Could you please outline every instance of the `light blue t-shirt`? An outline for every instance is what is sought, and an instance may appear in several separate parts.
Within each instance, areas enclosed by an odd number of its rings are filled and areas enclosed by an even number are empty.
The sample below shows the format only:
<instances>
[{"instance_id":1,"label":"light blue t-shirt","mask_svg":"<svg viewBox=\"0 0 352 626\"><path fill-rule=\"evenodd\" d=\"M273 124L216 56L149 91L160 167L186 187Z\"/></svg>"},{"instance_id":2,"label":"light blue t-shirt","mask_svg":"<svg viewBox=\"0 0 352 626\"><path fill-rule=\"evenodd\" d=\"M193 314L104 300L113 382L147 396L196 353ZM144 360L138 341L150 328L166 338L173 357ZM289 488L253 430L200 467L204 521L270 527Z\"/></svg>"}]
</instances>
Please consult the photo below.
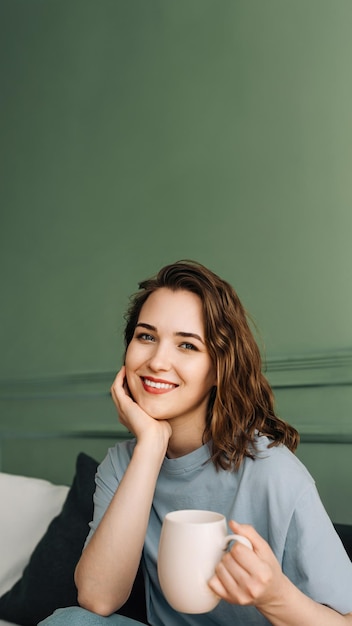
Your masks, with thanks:
<instances>
[{"instance_id":1,"label":"light blue t-shirt","mask_svg":"<svg viewBox=\"0 0 352 626\"><path fill-rule=\"evenodd\" d=\"M157 554L162 522L168 511L183 509L205 509L221 513L229 520L251 524L270 545L287 577L309 597L344 614L352 611L352 565L322 504L312 478L300 461L284 445L268 448L269 440L263 436L258 436L256 441L258 454L255 460L246 458L238 471L217 470L211 461L209 445L205 445L189 454L175 459L164 458L157 482L144 546L143 555L148 621L154 626L266 626L270 623L253 607L242 607L221 601L213 611L199 615L191 615L175 612L165 600L160 588L157 573ZM129 464L135 445L135 439L113 446L97 470L94 515L87 543L97 527Z\"/></svg>"}]
</instances>

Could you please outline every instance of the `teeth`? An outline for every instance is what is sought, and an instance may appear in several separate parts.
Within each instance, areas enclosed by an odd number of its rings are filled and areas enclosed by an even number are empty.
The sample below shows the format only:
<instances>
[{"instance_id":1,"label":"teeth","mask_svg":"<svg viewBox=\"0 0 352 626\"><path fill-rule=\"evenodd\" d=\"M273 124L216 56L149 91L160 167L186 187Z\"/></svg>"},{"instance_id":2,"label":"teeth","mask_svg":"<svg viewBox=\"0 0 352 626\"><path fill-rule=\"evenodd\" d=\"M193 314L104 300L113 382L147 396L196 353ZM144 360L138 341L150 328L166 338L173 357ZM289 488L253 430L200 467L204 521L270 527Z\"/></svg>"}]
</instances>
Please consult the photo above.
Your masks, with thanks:
<instances>
[{"instance_id":1,"label":"teeth","mask_svg":"<svg viewBox=\"0 0 352 626\"><path fill-rule=\"evenodd\" d=\"M144 378L143 380L145 385L159 389L173 389L176 385L166 383L156 382L149 379Z\"/></svg>"}]
</instances>

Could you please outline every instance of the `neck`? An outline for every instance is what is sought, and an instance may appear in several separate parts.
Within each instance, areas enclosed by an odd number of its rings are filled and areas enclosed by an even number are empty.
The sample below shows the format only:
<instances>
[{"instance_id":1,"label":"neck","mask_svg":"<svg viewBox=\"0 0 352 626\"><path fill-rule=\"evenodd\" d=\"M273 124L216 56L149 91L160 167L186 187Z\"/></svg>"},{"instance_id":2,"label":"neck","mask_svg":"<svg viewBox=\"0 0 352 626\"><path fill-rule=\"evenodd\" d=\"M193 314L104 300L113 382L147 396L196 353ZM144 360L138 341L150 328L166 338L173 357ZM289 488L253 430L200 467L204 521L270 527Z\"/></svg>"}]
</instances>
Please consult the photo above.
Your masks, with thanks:
<instances>
[{"instance_id":1,"label":"neck","mask_svg":"<svg viewBox=\"0 0 352 626\"><path fill-rule=\"evenodd\" d=\"M189 454L202 446L204 442L203 437L204 427L199 428L199 426L195 428L195 424L174 424L172 419L170 422L172 429L172 434L170 438L166 454L168 458L178 458Z\"/></svg>"}]
</instances>

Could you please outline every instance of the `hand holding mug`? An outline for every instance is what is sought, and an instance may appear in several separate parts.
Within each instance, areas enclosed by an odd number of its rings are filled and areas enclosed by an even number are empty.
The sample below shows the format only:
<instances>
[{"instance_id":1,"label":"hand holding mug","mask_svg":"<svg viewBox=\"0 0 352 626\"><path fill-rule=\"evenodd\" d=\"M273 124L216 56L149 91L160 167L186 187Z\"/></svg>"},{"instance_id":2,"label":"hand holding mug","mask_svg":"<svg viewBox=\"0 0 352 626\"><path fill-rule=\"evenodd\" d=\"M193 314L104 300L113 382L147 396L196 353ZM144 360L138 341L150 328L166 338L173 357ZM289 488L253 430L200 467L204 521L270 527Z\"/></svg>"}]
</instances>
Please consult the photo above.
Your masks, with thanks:
<instances>
[{"instance_id":1,"label":"hand holding mug","mask_svg":"<svg viewBox=\"0 0 352 626\"><path fill-rule=\"evenodd\" d=\"M241 533L245 532L253 546L254 553L250 555L237 551L235 547L223 555L221 561L217 564L214 576L209 580L209 585L216 594L228 603L242 605L253 605L265 615L265 611L276 605L283 597L288 597L289 589L292 585L287 577L283 574L281 566L268 543L258 533L253 527L230 521L229 526L234 532Z\"/></svg>"}]
</instances>

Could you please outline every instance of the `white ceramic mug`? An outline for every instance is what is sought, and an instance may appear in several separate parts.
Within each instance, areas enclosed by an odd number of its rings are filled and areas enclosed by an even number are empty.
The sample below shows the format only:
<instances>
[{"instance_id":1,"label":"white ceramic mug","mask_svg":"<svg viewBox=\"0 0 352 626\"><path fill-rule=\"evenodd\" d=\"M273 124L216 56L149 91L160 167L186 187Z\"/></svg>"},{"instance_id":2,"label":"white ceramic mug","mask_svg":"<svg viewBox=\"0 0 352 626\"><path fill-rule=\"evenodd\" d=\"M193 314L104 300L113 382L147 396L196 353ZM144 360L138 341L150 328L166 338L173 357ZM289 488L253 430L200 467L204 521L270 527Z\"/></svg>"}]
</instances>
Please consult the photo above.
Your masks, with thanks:
<instances>
[{"instance_id":1,"label":"white ceramic mug","mask_svg":"<svg viewBox=\"0 0 352 626\"><path fill-rule=\"evenodd\" d=\"M168 513L165 517L162 528L160 539L158 555L158 575L161 588L169 604L177 611L187 613L204 613L213 610L220 600L208 586L208 582L215 572L215 568L232 541L238 541L253 549L251 544L247 538L234 534L227 535L227 525L225 517L221 514L215 512L199 510L180 510Z\"/></svg>"}]
</instances>

